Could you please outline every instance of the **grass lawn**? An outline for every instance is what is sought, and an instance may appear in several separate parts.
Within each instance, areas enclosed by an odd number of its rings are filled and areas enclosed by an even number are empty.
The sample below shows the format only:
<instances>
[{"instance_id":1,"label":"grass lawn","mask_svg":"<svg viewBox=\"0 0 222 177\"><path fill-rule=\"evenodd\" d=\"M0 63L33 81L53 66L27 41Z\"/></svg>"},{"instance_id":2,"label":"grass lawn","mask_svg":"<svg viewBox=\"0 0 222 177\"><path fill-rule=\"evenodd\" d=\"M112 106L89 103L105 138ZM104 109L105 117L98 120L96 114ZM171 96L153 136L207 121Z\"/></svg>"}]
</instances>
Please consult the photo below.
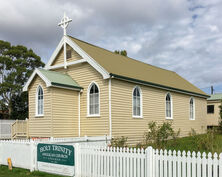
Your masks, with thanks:
<instances>
[{"instance_id":1,"label":"grass lawn","mask_svg":"<svg viewBox=\"0 0 222 177\"><path fill-rule=\"evenodd\" d=\"M222 135L220 134L215 134L215 136L212 140L212 138L208 138L208 140L206 140L206 136L208 136L205 134L203 135L197 135L193 137L192 136L190 137L179 138L176 140L175 141L171 140L168 141L165 147L165 149L177 150L184 151L182 150L189 151L194 151L199 152L197 151L204 152L213 152L221 153L222 151ZM207 148L206 146L210 145L208 144L212 145L212 148ZM200 140L202 140L200 139L205 139L200 145Z\"/></svg>"},{"instance_id":2,"label":"grass lawn","mask_svg":"<svg viewBox=\"0 0 222 177\"><path fill-rule=\"evenodd\" d=\"M8 167L6 166L0 166L0 177L60 177L62 176L50 174L37 171L33 172L30 172L29 170L18 168L13 168L13 170L12 171L8 170Z\"/></svg>"}]
</instances>

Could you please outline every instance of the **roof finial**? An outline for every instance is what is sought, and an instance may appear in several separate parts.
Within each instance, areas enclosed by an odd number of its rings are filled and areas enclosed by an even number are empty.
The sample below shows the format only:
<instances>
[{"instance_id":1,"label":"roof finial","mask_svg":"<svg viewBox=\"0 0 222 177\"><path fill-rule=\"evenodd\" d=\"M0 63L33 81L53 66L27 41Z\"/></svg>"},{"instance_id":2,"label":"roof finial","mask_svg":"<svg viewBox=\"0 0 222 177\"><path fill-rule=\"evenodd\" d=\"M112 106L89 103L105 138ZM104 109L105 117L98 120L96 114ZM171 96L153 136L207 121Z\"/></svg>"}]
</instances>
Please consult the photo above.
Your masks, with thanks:
<instances>
[{"instance_id":1,"label":"roof finial","mask_svg":"<svg viewBox=\"0 0 222 177\"><path fill-rule=\"evenodd\" d=\"M66 35L66 29L68 25L72 20L71 18L70 20L70 18L66 16L65 12L64 11L64 15L61 21L58 25L62 27L64 31L64 35Z\"/></svg>"}]
</instances>

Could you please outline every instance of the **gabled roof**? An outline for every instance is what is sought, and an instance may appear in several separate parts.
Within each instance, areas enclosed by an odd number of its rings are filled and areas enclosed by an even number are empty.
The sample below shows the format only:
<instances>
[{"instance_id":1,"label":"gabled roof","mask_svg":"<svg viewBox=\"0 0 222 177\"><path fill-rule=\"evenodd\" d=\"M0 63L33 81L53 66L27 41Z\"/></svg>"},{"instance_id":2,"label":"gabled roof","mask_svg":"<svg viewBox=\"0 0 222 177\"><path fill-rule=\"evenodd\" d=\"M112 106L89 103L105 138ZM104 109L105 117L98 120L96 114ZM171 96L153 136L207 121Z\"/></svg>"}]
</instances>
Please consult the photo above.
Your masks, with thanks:
<instances>
[{"instance_id":1,"label":"gabled roof","mask_svg":"<svg viewBox=\"0 0 222 177\"><path fill-rule=\"evenodd\" d=\"M32 83L31 82L35 76L36 75L37 75L45 82L47 87L51 87L49 86L55 87L59 87L69 89L80 90L84 88L80 87L78 83L72 79L69 75L58 72L46 70L44 69L36 69L31 76L28 81L23 88L23 91L27 91L28 90L28 86Z\"/></svg>"},{"instance_id":2,"label":"gabled roof","mask_svg":"<svg viewBox=\"0 0 222 177\"><path fill-rule=\"evenodd\" d=\"M174 72L157 67L138 61L128 57L123 56L107 50L88 43L80 40L70 36L68 37L83 50L101 66L112 76L116 77L120 79L146 84L158 87L185 93L188 94L193 94L205 97L209 96L204 92Z\"/></svg>"},{"instance_id":3,"label":"gabled roof","mask_svg":"<svg viewBox=\"0 0 222 177\"><path fill-rule=\"evenodd\" d=\"M217 94L212 94L211 93L210 98L206 99L209 101L211 101L222 100L222 93L215 93Z\"/></svg>"}]
</instances>

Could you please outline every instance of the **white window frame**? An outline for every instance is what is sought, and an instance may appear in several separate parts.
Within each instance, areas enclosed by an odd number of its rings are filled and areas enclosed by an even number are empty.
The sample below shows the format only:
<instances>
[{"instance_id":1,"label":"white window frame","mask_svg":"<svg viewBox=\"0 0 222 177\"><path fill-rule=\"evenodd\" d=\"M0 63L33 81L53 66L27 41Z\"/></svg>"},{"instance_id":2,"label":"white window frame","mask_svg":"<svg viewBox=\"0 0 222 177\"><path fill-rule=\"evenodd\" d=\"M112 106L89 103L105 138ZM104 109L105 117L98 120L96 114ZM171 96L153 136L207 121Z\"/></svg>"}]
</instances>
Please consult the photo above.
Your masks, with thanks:
<instances>
[{"instance_id":1,"label":"white window frame","mask_svg":"<svg viewBox=\"0 0 222 177\"><path fill-rule=\"evenodd\" d=\"M195 120L195 101L194 97L190 97L189 102L189 119L191 120ZM193 117L192 119L190 115L192 114L190 114L191 112L191 111L190 107L191 109L190 104L191 99L193 99Z\"/></svg>"},{"instance_id":2,"label":"white window frame","mask_svg":"<svg viewBox=\"0 0 222 177\"><path fill-rule=\"evenodd\" d=\"M164 99L165 103L165 118L167 119L171 119L169 120L173 119L173 98L171 93L169 92L167 92L165 96L165 101ZM166 111L167 107L166 102L166 98L169 93L170 97L171 109L171 117L168 117Z\"/></svg>"},{"instance_id":3,"label":"white window frame","mask_svg":"<svg viewBox=\"0 0 222 177\"><path fill-rule=\"evenodd\" d=\"M135 118L143 118L143 95L142 97L143 93L142 95L142 90L139 86L135 86L132 91L132 117ZM133 103L134 98L134 94L133 96L134 91L137 87L138 88L140 95L140 116L136 115L134 115L134 110L133 112L134 106L134 101Z\"/></svg>"},{"instance_id":4,"label":"white window frame","mask_svg":"<svg viewBox=\"0 0 222 177\"><path fill-rule=\"evenodd\" d=\"M36 90L36 95L35 104L36 106L35 117L43 117L44 115L44 91L43 87L39 84ZM42 109L43 114L38 114L38 94L39 90L40 86L43 92L43 111Z\"/></svg>"},{"instance_id":5,"label":"white window frame","mask_svg":"<svg viewBox=\"0 0 222 177\"><path fill-rule=\"evenodd\" d=\"M94 81L90 83L88 87L87 94L87 117L100 117L100 88L98 84ZM99 93L99 113L97 114L90 114L90 90L93 84L95 84L97 86Z\"/></svg>"}]
</instances>

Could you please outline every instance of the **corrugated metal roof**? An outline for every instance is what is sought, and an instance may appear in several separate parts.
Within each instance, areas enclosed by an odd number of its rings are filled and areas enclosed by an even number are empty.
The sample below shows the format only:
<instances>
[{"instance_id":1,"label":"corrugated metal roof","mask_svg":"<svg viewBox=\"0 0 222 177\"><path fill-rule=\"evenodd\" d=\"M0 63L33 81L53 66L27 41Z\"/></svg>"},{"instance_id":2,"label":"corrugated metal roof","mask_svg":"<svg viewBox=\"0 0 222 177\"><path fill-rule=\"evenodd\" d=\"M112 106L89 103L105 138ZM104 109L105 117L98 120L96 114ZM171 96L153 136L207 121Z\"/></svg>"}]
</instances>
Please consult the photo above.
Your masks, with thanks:
<instances>
[{"instance_id":1,"label":"corrugated metal roof","mask_svg":"<svg viewBox=\"0 0 222 177\"><path fill-rule=\"evenodd\" d=\"M210 98L206 99L209 101L218 100L222 100L222 93L218 93L210 95Z\"/></svg>"},{"instance_id":2,"label":"corrugated metal roof","mask_svg":"<svg viewBox=\"0 0 222 177\"><path fill-rule=\"evenodd\" d=\"M78 83L72 79L69 75L60 73L60 72L51 71L43 69L38 69L44 76L45 77L50 81L53 86L57 86L64 87L73 88L82 89L82 87L80 87Z\"/></svg>"},{"instance_id":3,"label":"corrugated metal roof","mask_svg":"<svg viewBox=\"0 0 222 177\"><path fill-rule=\"evenodd\" d=\"M174 88L178 90L185 91L189 93L194 93L205 96L209 96L204 92L174 72L157 67L138 61L128 57L123 56L107 50L85 42L75 38L69 36L72 40L97 62L105 69L110 73L128 78L136 79L142 81L149 82L149 83L167 87L170 88Z\"/></svg>"}]
</instances>

